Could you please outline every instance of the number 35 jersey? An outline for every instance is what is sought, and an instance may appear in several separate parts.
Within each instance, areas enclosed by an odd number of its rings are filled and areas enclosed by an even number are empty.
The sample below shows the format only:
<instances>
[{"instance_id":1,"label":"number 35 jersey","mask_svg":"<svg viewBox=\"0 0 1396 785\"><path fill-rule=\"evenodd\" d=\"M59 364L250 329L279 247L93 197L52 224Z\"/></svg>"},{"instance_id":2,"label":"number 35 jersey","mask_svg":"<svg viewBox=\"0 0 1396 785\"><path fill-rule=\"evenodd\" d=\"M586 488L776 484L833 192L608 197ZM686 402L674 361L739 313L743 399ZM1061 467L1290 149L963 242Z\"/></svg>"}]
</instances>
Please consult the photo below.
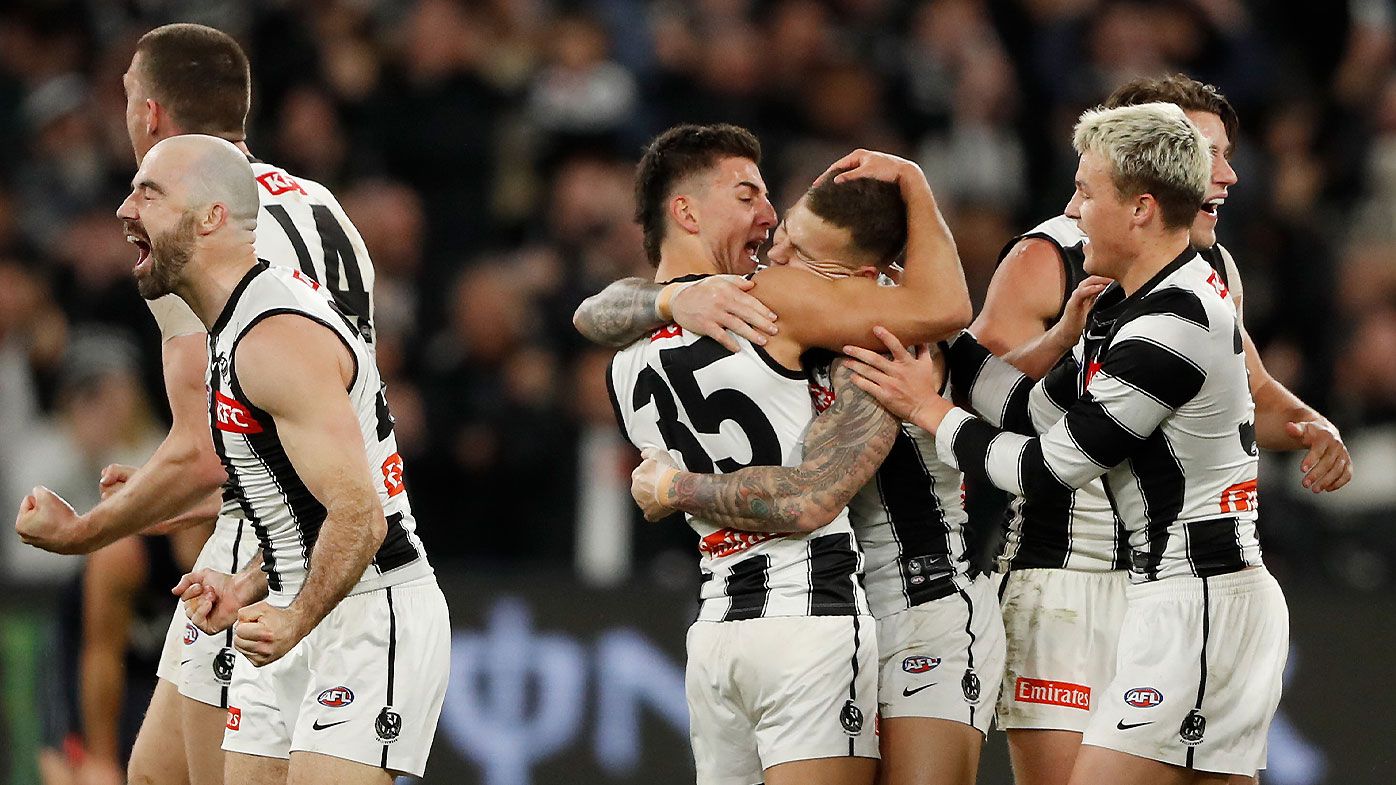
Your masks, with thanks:
<instances>
[{"instance_id":1,"label":"number 35 jersey","mask_svg":"<svg viewBox=\"0 0 1396 785\"><path fill-rule=\"evenodd\" d=\"M625 435L637 448L665 448L688 472L729 473L753 465L794 466L801 462L802 440L815 414L806 375L782 367L761 350L740 337L741 350L733 354L713 340L690 334L671 324L620 351L612 361L607 377L613 404ZM811 533L783 535L741 531L718 525L695 516L685 516L698 535L701 575L699 621L728 621L783 616L860 615L869 613L862 585L864 564L845 511L827 525Z\"/></svg>"},{"instance_id":2,"label":"number 35 jersey","mask_svg":"<svg viewBox=\"0 0 1396 785\"><path fill-rule=\"evenodd\" d=\"M302 587L327 509L305 484L283 446L276 419L247 398L237 376L237 360L241 339L263 319L291 313L333 331L352 355L355 369L348 393L359 423L370 474L387 523L386 537L351 594L393 586L431 574L405 488L403 463L398 453L386 397L371 347L364 341L355 324L328 295L323 286L301 272L259 261L239 282L209 333L208 395L214 447L227 472L223 513L250 523L263 554L263 567L274 604L286 605Z\"/></svg>"}]
</instances>

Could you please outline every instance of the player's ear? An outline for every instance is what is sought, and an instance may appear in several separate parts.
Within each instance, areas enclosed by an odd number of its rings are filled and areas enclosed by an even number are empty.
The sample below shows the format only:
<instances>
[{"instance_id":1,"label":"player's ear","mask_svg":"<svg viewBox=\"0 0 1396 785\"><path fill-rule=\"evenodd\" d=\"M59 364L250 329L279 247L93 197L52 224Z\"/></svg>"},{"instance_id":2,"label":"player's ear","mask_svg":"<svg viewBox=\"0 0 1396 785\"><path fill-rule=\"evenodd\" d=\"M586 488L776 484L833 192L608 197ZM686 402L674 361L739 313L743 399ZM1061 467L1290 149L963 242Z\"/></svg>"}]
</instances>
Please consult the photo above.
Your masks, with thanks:
<instances>
[{"instance_id":1,"label":"player's ear","mask_svg":"<svg viewBox=\"0 0 1396 785\"><path fill-rule=\"evenodd\" d=\"M1158 214L1159 203L1151 194L1145 193L1135 196L1132 213L1132 224L1137 227L1142 227Z\"/></svg>"},{"instance_id":2,"label":"player's ear","mask_svg":"<svg viewBox=\"0 0 1396 785\"><path fill-rule=\"evenodd\" d=\"M145 116L145 131L149 136L156 137L161 125L163 112L162 107L153 99L147 98L145 102L146 111Z\"/></svg>"},{"instance_id":3,"label":"player's ear","mask_svg":"<svg viewBox=\"0 0 1396 785\"><path fill-rule=\"evenodd\" d=\"M669 202L669 214L677 224L690 234L696 234L699 230L698 219L696 213L696 205L687 195L675 195Z\"/></svg>"},{"instance_id":4,"label":"player's ear","mask_svg":"<svg viewBox=\"0 0 1396 785\"><path fill-rule=\"evenodd\" d=\"M230 214L226 205L215 201L202 213L197 232L202 236L210 234L228 222Z\"/></svg>"},{"instance_id":5,"label":"player's ear","mask_svg":"<svg viewBox=\"0 0 1396 785\"><path fill-rule=\"evenodd\" d=\"M875 266L871 265L863 265L855 270L852 274L856 277L864 277L877 282L881 271Z\"/></svg>"}]
</instances>

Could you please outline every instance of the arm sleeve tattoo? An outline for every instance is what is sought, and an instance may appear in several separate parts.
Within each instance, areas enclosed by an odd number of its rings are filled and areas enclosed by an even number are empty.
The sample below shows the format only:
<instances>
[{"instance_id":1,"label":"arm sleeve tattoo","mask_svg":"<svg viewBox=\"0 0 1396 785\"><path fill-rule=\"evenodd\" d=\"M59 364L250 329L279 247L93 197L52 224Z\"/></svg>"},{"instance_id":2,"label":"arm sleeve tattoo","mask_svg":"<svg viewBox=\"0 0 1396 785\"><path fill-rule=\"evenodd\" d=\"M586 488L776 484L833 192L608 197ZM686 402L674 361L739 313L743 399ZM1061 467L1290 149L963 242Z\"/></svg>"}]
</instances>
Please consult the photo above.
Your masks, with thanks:
<instances>
[{"instance_id":1,"label":"arm sleeve tattoo","mask_svg":"<svg viewBox=\"0 0 1396 785\"><path fill-rule=\"evenodd\" d=\"M584 337L598 344L614 347L626 346L649 332L662 326L657 314L656 302L664 286L636 277L616 281L583 302L574 313L573 324Z\"/></svg>"},{"instance_id":2,"label":"arm sleeve tattoo","mask_svg":"<svg viewBox=\"0 0 1396 785\"><path fill-rule=\"evenodd\" d=\"M872 476L890 450L900 424L870 396L852 383L853 374L836 361L832 374L835 401L829 409L814 420L806 437L803 463L795 467L753 466L727 475L680 472L671 479L670 494L674 507L719 525L751 531L788 532L810 530L833 519Z\"/></svg>"}]
</instances>

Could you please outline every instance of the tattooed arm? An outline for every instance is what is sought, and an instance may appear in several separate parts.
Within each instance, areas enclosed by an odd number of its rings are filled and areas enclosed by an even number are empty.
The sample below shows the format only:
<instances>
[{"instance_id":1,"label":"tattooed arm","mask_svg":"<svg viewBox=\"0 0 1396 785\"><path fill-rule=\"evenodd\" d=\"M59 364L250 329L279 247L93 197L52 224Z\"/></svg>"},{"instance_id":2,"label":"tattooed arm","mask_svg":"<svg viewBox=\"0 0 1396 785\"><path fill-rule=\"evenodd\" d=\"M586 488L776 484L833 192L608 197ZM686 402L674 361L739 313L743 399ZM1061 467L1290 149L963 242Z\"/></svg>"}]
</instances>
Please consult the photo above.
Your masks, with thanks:
<instances>
[{"instance_id":1,"label":"tattooed arm","mask_svg":"<svg viewBox=\"0 0 1396 785\"><path fill-rule=\"evenodd\" d=\"M611 284L603 290L582 302L573 315L573 326L587 339L606 346L621 347L630 343L663 324L657 309L657 300L665 285L650 282L635 277L622 279Z\"/></svg>"},{"instance_id":2,"label":"tattooed arm","mask_svg":"<svg viewBox=\"0 0 1396 785\"><path fill-rule=\"evenodd\" d=\"M646 459L633 475L632 492L649 520L656 520L679 509L713 523L750 531L777 532L804 532L816 530L833 520L855 494L869 480L889 452L899 427L898 421L867 394L852 384L852 375L839 360L832 369L832 384L836 397L831 407L814 420L806 437L803 463L795 467L752 466L731 474L707 474L678 471L666 453L646 450Z\"/></svg>"},{"instance_id":3,"label":"tattooed arm","mask_svg":"<svg viewBox=\"0 0 1396 785\"><path fill-rule=\"evenodd\" d=\"M741 276L711 276L700 281L657 284L638 278L627 278L613 283L581 304L573 315L573 326L585 337L598 344L614 347L625 346L672 321L691 332L713 338L732 352L739 351L739 346L729 331L738 334L759 345L766 344L766 334L774 335L776 315L747 292L755 284Z\"/></svg>"}]
</instances>

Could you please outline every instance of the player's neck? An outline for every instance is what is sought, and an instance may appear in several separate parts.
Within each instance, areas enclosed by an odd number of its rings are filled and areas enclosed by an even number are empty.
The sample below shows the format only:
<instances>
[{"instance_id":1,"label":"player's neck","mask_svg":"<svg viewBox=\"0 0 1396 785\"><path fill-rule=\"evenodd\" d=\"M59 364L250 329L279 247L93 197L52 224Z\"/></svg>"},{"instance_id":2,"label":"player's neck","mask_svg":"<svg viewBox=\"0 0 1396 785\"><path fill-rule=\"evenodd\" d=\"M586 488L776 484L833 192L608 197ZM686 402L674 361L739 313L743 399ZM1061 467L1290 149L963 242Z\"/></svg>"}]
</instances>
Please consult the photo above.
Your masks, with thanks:
<instances>
[{"instance_id":1,"label":"player's neck","mask_svg":"<svg viewBox=\"0 0 1396 785\"><path fill-rule=\"evenodd\" d=\"M211 329L223 311L237 286L258 261L251 243L237 243L224 246L201 249L188 264L179 284L175 288L175 293L182 298L205 326Z\"/></svg>"},{"instance_id":2,"label":"player's neck","mask_svg":"<svg viewBox=\"0 0 1396 785\"><path fill-rule=\"evenodd\" d=\"M1126 296L1132 295L1151 280L1181 254L1190 247L1189 234L1185 231L1162 234L1145 240L1127 271L1119 278L1119 282Z\"/></svg>"},{"instance_id":3,"label":"player's neck","mask_svg":"<svg viewBox=\"0 0 1396 785\"><path fill-rule=\"evenodd\" d=\"M665 242L661 247L660 260L655 276L656 281L668 281L688 275L714 275L722 272L710 254L696 243L696 238L681 238ZM685 239L693 239L693 242L681 242Z\"/></svg>"}]
</instances>

